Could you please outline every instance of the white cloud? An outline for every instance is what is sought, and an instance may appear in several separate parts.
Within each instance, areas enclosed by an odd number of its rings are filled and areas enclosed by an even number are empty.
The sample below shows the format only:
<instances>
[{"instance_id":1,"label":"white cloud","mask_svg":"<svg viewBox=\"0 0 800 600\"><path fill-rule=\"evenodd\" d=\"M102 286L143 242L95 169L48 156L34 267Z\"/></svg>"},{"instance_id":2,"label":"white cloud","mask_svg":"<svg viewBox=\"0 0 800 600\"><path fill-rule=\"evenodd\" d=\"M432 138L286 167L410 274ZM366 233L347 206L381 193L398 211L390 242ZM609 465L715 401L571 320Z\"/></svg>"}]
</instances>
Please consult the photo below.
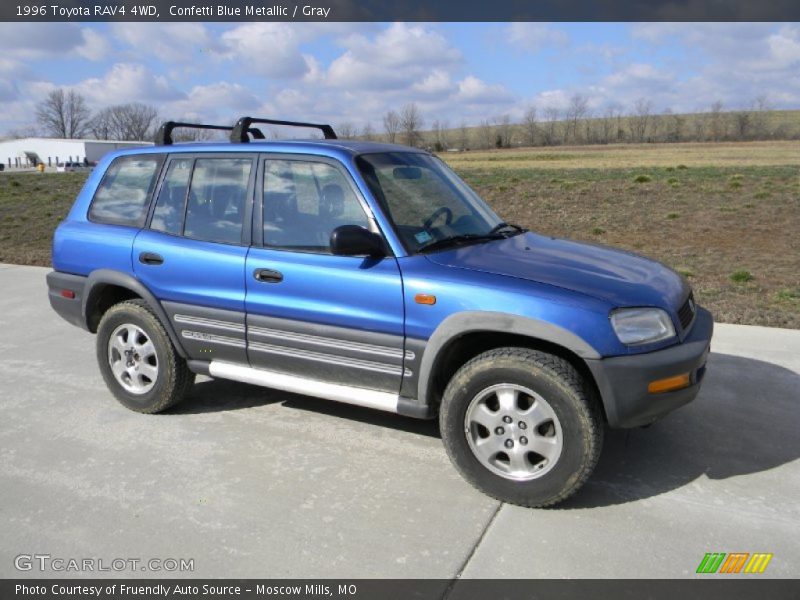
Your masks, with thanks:
<instances>
[{"instance_id":1,"label":"white cloud","mask_svg":"<svg viewBox=\"0 0 800 600\"><path fill-rule=\"evenodd\" d=\"M102 58L103 54L109 47L103 35L90 28L81 28L74 24L68 23L1 23L0 28L0 52L7 57L29 60L46 59L55 60L77 56L91 60Z\"/></svg>"},{"instance_id":2,"label":"white cloud","mask_svg":"<svg viewBox=\"0 0 800 600\"><path fill-rule=\"evenodd\" d=\"M106 37L95 30L90 28L85 28L80 31L84 42L75 48L75 52L83 58L93 61L97 61L101 60L111 53L111 46Z\"/></svg>"},{"instance_id":3,"label":"white cloud","mask_svg":"<svg viewBox=\"0 0 800 600\"><path fill-rule=\"evenodd\" d=\"M544 23L516 22L508 26L505 31L506 36L509 43L519 49L529 52L538 52L547 46L563 47L569 43L569 37L565 32L553 28Z\"/></svg>"},{"instance_id":4,"label":"white cloud","mask_svg":"<svg viewBox=\"0 0 800 600\"><path fill-rule=\"evenodd\" d=\"M569 105L570 97L574 94L568 90L560 89L554 89L552 90L546 90L538 94L534 99L534 104L542 109L549 108L554 108L560 110L564 110Z\"/></svg>"},{"instance_id":5,"label":"white cloud","mask_svg":"<svg viewBox=\"0 0 800 600\"><path fill-rule=\"evenodd\" d=\"M419 94L424 97L439 96L452 92L453 88L453 84L449 75L445 70L437 69L433 71L422 80L413 84L412 89L415 93Z\"/></svg>"},{"instance_id":6,"label":"white cloud","mask_svg":"<svg viewBox=\"0 0 800 600\"><path fill-rule=\"evenodd\" d=\"M90 103L96 106L101 106L138 101L146 103L159 104L168 101L181 99L185 96L171 84L167 77L155 74L143 65L132 63L117 63L101 78L90 78L72 86L77 91L85 96Z\"/></svg>"},{"instance_id":7,"label":"white cloud","mask_svg":"<svg viewBox=\"0 0 800 600\"><path fill-rule=\"evenodd\" d=\"M186 63L197 59L197 52L211 53L219 50L218 42L212 37L206 27L200 23L148 23L126 22L124 23L113 23L109 25L111 33L115 39L130 47L136 56L153 56L166 63Z\"/></svg>"},{"instance_id":8,"label":"white cloud","mask_svg":"<svg viewBox=\"0 0 800 600\"><path fill-rule=\"evenodd\" d=\"M471 75L469 75L458 83L457 91L453 98L454 101L469 104L479 104L500 105L510 100L513 96L502 84L489 84Z\"/></svg>"},{"instance_id":9,"label":"white cloud","mask_svg":"<svg viewBox=\"0 0 800 600\"><path fill-rule=\"evenodd\" d=\"M255 22L238 26L223 33L220 40L223 48L221 52L222 57L236 62L243 70L273 78L300 78L310 73L313 66L300 50L300 45L303 40L300 29L289 23Z\"/></svg>"},{"instance_id":10,"label":"white cloud","mask_svg":"<svg viewBox=\"0 0 800 600\"><path fill-rule=\"evenodd\" d=\"M177 120L203 120L222 124L232 122L235 117L256 112L262 104L259 98L248 88L240 84L222 81L211 84L194 86L182 99L164 105L162 112L164 117Z\"/></svg>"},{"instance_id":11,"label":"white cloud","mask_svg":"<svg viewBox=\"0 0 800 600\"><path fill-rule=\"evenodd\" d=\"M459 50L450 45L444 36L421 26L395 22L372 39L360 34L353 35L342 41L347 50L331 63L327 76L329 86L363 89L403 89L426 78L435 69L452 69L462 64L463 58Z\"/></svg>"},{"instance_id":12,"label":"white cloud","mask_svg":"<svg viewBox=\"0 0 800 600\"><path fill-rule=\"evenodd\" d=\"M783 27L776 33L769 36L767 42L770 53L770 66L774 69L784 69L800 66L800 27L787 25Z\"/></svg>"}]
</instances>

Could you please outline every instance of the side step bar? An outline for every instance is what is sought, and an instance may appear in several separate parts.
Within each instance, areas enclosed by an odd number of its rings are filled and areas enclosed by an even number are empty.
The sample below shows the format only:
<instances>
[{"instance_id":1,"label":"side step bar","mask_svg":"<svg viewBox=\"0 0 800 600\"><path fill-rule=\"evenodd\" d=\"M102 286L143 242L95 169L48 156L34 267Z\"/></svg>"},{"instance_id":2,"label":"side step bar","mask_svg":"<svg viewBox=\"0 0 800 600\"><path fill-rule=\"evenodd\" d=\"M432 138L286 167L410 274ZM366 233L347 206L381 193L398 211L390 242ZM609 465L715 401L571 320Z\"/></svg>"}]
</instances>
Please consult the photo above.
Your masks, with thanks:
<instances>
[{"instance_id":1,"label":"side step bar","mask_svg":"<svg viewBox=\"0 0 800 600\"><path fill-rule=\"evenodd\" d=\"M208 373L213 377L228 379L294 393L301 394L390 412L397 413L400 400L399 395L390 393L324 382L262 369L255 369L250 367L212 360L208 366Z\"/></svg>"}]
</instances>

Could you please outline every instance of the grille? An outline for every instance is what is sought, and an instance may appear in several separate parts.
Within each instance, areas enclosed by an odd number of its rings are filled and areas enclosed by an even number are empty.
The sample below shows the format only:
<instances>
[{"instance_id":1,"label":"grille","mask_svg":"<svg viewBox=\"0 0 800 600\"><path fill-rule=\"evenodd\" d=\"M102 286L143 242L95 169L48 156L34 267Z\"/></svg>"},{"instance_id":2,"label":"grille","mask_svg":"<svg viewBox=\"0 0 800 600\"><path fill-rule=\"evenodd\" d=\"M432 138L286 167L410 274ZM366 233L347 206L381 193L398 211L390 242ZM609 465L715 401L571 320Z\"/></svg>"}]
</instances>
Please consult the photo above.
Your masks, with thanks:
<instances>
[{"instance_id":1,"label":"grille","mask_svg":"<svg viewBox=\"0 0 800 600\"><path fill-rule=\"evenodd\" d=\"M695 315L696 310L693 293L690 293L687 299L678 311L678 316L683 330L686 330L691 325Z\"/></svg>"}]
</instances>

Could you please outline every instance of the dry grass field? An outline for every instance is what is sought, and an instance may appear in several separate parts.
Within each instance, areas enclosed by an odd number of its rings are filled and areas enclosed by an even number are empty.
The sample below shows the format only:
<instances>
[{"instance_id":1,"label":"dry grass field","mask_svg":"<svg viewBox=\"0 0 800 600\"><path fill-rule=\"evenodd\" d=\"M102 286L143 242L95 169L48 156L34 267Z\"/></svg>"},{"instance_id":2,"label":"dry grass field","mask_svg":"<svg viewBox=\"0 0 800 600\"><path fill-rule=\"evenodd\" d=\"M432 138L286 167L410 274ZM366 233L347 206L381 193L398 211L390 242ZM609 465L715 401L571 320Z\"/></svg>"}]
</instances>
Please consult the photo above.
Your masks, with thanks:
<instances>
[{"instance_id":1,"label":"dry grass field","mask_svg":"<svg viewBox=\"0 0 800 600\"><path fill-rule=\"evenodd\" d=\"M695 288L698 300L712 311L718 321L800 329L800 142L749 142L745 143L703 143L569 147L446 154L442 156L507 220L544 234L603 243L651 256L685 274Z\"/></svg>"},{"instance_id":2,"label":"dry grass field","mask_svg":"<svg viewBox=\"0 0 800 600\"><path fill-rule=\"evenodd\" d=\"M442 156L507 220L545 234L599 242L651 256L680 271L690 279L700 302L711 309L718 321L800 329L800 142L745 142L595 146L447 153ZM55 226L65 215L86 177L80 174L0 174L0 262L41 265L50 265L50 240Z\"/></svg>"}]
</instances>

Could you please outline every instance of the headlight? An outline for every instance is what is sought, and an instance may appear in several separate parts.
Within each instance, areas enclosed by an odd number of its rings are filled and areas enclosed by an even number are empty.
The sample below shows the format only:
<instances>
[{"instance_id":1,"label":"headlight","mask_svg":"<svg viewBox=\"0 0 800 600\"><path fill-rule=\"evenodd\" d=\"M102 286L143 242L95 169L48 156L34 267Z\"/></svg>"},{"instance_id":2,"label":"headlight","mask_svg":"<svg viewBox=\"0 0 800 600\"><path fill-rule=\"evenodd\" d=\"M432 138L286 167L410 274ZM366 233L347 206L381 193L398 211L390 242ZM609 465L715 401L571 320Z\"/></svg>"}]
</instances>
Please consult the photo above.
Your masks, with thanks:
<instances>
[{"instance_id":1,"label":"headlight","mask_svg":"<svg viewBox=\"0 0 800 600\"><path fill-rule=\"evenodd\" d=\"M612 325L620 341L628 345L638 345L660 341L675 336L675 330L671 319L665 311L657 308L633 308L629 309L620 309L613 312L610 317Z\"/></svg>"}]
</instances>

